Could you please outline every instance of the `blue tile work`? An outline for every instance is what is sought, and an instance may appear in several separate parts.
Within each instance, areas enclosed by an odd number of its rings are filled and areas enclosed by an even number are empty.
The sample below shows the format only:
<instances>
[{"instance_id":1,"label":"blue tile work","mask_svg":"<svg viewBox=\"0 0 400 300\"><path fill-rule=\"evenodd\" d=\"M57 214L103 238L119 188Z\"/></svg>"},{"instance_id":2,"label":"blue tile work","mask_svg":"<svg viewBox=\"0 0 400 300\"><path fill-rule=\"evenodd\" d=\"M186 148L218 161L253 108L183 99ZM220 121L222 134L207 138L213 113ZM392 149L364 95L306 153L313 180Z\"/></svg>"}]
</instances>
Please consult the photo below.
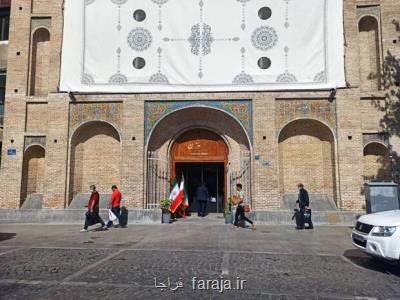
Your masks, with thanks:
<instances>
[{"instance_id":1,"label":"blue tile work","mask_svg":"<svg viewBox=\"0 0 400 300\"><path fill-rule=\"evenodd\" d=\"M184 108L195 107L208 107L212 109L217 109L226 112L235 118L240 123L247 133L251 142L252 142L253 130L252 101L250 100L220 100L216 101L208 100L166 101L145 101L145 107L144 111L145 115L144 121L145 137L145 143L148 143L149 136L153 129L162 118L173 112Z\"/></svg>"}]
</instances>

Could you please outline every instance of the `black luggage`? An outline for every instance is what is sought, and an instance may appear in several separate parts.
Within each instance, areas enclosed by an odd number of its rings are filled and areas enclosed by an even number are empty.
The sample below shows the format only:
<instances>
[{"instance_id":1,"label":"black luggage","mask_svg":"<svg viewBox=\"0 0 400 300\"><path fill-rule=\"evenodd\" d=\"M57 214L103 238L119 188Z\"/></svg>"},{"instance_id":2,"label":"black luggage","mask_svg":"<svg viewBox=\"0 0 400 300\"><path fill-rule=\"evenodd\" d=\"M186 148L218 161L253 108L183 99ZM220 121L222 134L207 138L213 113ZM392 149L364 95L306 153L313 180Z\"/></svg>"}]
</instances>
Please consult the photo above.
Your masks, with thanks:
<instances>
[{"instance_id":1,"label":"black luggage","mask_svg":"<svg viewBox=\"0 0 400 300\"><path fill-rule=\"evenodd\" d=\"M313 224L311 218L312 212L311 214L311 209L305 209L304 212L296 208L295 210L294 208L294 216L293 214L292 220L295 219L297 229L305 229L303 228L309 229L313 229ZM305 224L308 224L308 227L305 227Z\"/></svg>"},{"instance_id":2,"label":"black luggage","mask_svg":"<svg viewBox=\"0 0 400 300\"><path fill-rule=\"evenodd\" d=\"M128 222L128 211L124 205L122 208L121 206L121 211L119 219L119 225L122 227L126 227Z\"/></svg>"},{"instance_id":3,"label":"black luggage","mask_svg":"<svg viewBox=\"0 0 400 300\"><path fill-rule=\"evenodd\" d=\"M101 222L100 219L99 215L98 214L93 212L87 211L86 214L86 216L88 220L88 226L91 226Z\"/></svg>"},{"instance_id":4,"label":"black luggage","mask_svg":"<svg viewBox=\"0 0 400 300\"><path fill-rule=\"evenodd\" d=\"M312 213L311 209L305 209L304 216L304 223L308 224L308 227L305 229L313 229L312 217Z\"/></svg>"}]
</instances>

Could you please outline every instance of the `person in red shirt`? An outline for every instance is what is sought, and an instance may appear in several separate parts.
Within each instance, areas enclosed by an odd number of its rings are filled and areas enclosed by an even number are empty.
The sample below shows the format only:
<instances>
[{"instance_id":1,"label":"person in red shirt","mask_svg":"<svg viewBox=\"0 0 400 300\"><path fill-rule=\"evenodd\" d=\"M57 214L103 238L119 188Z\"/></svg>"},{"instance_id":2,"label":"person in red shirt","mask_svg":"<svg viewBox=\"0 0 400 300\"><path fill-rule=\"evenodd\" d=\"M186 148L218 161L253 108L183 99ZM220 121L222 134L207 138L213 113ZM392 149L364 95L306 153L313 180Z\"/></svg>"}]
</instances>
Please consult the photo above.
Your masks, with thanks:
<instances>
[{"instance_id":1,"label":"person in red shirt","mask_svg":"<svg viewBox=\"0 0 400 300\"><path fill-rule=\"evenodd\" d=\"M80 232L84 232L88 231L88 226L95 225L93 224L101 223L102 227L100 228L105 228L106 225L99 215L99 194L96 189L95 185L91 185L90 188L92 192L89 201L87 205L88 210L85 215L86 215L84 228Z\"/></svg>"},{"instance_id":2,"label":"person in red shirt","mask_svg":"<svg viewBox=\"0 0 400 300\"><path fill-rule=\"evenodd\" d=\"M116 185L113 185L112 188L112 193L109 204L109 208L112 211L119 221L121 211L120 209L120 205L122 197L122 195L120 191L118 189ZM106 227L111 228L109 227L113 226L113 223L110 219Z\"/></svg>"}]
</instances>

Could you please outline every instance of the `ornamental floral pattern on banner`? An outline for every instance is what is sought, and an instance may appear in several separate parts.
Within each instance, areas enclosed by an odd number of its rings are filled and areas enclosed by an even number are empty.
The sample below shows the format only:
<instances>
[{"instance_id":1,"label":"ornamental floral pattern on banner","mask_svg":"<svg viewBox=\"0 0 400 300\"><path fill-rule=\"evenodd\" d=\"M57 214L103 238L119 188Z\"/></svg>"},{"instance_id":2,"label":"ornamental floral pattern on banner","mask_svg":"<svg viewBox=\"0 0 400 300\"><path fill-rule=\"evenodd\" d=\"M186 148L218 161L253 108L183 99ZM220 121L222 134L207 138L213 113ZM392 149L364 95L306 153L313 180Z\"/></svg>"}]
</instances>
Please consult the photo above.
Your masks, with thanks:
<instances>
[{"instance_id":1,"label":"ornamental floral pattern on banner","mask_svg":"<svg viewBox=\"0 0 400 300\"><path fill-rule=\"evenodd\" d=\"M242 90L254 90L283 87L309 89L332 85L341 86L344 77L331 78L331 74L339 74L335 68L341 68L342 62L331 65L332 57L341 57L341 45L327 44L340 39L341 28L335 28L331 19L341 16L341 10L328 10L341 0L283 0L266 2L259 0L188 0L182 1L160 0L86 0L82 1L66 0L62 72L60 85L62 90L69 89L97 91L149 91L166 90L170 91L211 90ZM77 46L69 47L72 42Z\"/></svg>"}]
</instances>

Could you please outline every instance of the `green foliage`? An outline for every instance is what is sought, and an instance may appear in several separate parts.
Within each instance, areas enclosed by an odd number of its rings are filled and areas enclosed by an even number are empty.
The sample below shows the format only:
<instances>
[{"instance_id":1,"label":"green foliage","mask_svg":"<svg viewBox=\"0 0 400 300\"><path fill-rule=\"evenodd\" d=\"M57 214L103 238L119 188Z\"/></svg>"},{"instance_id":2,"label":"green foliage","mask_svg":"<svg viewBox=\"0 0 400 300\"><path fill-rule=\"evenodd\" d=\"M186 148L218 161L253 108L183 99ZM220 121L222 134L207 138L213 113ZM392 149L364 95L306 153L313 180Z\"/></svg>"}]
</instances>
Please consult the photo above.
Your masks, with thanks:
<instances>
[{"instance_id":1,"label":"green foliage","mask_svg":"<svg viewBox=\"0 0 400 300\"><path fill-rule=\"evenodd\" d=\"M164 213L168 212L168 208L169 208L171 204L171 200L167 199L163 199L165 200L161 200L160 203L160 208L162 209L163 213Z\"/></svg>"},{"instance_id":2,"label":"green foliage","mask_svg":"<svg viewBox=\"0 0 400 300\"><path fill-rule=\"evenodd\" d=\"M233 203L232 198L228 198L225 205L224 210L224 214L228 214L232 213L232 205Z\"/></svg>"}]
</instances>

